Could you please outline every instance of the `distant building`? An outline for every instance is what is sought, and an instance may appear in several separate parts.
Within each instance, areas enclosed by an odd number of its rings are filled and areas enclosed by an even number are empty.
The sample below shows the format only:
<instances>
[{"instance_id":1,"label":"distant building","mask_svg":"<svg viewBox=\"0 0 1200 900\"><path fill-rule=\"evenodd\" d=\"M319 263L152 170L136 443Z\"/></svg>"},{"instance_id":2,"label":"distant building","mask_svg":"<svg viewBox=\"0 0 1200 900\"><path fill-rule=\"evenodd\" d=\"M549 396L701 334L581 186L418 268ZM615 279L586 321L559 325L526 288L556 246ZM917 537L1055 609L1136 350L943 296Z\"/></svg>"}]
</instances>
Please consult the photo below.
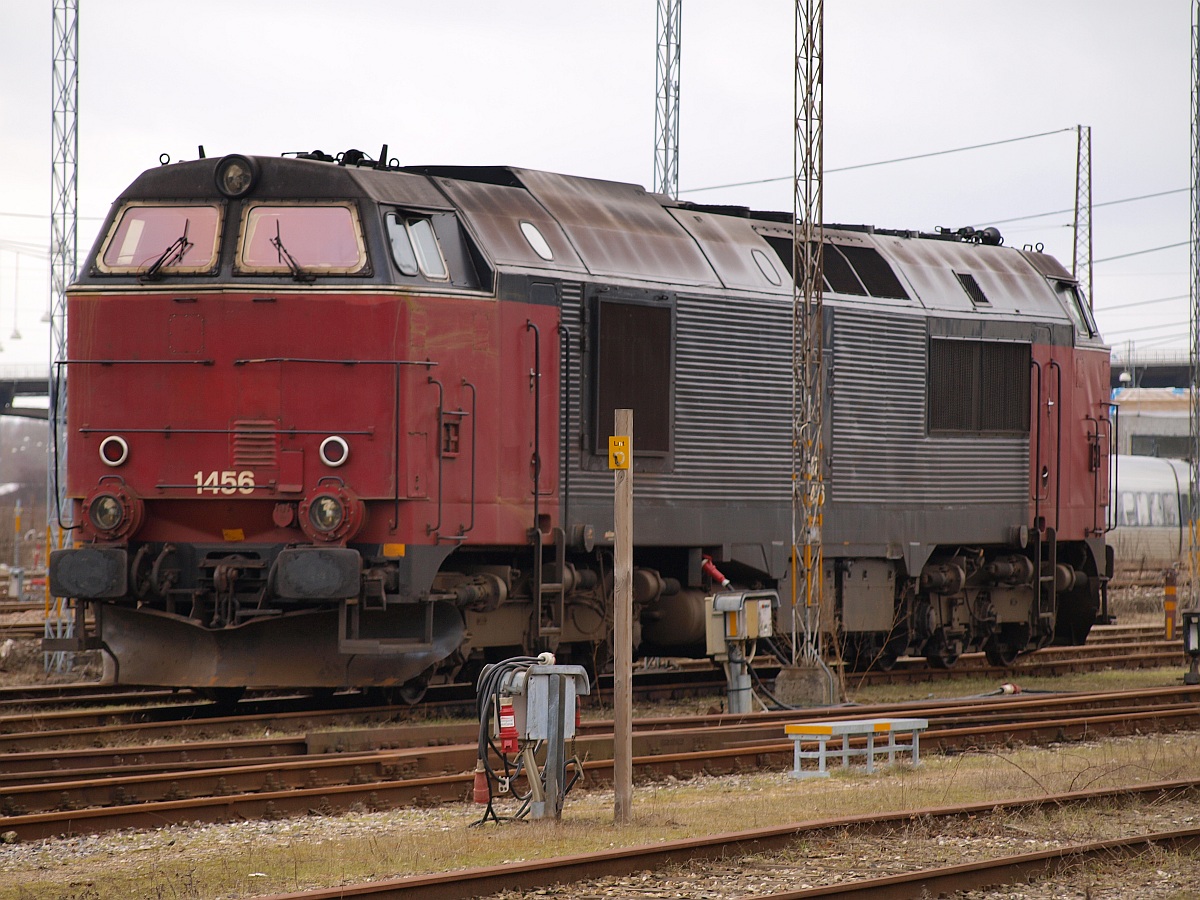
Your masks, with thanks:
<instances>
[{"instance_id":1,"label":"distant building","mask_svg":"<svg viewBox=\"0 0 1200 900\"><path fill-rule=\"evenodd\" d=\"M1120 387L1113 390L1112 401L1117 410L1115 429L1117 434L1117 452L1121 454L1181 459L1189 457L1191 444L1189 419L1190 395L1188 389L1180 387Z\"/></svg>"},{"instance_id":2,"label":"distant building","mask_svg":"<svg viewBox=\"0 0 1200 900\"><path fill-rule=\"evenodd\" d=\"M1111 358L1111 385L1115 390L1122 387L1141 388L1187 388L1190 383L1190 358L1187 350L1140 351L1114 347Z\"/></svg>"}]
</instances>

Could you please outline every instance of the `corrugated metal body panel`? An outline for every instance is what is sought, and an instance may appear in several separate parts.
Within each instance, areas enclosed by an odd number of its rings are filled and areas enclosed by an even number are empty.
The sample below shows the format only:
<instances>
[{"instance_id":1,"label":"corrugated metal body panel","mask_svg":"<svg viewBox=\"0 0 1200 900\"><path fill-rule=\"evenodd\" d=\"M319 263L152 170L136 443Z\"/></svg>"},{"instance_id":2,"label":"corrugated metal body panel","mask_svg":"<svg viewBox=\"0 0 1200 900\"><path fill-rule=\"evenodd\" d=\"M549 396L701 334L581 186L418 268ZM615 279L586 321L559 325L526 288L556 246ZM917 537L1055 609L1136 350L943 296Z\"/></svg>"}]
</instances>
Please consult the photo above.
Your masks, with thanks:
<instances>
[{"instance_id":1,"label":"corrugated metal body panel","mask_svg":"<svg viewBox=\"0 0 1200 900\"><path fill-rule=\"evenodd\" d=\"M635 473L635 495L638 499L695 503L698 497L704 501L789 501L791 368L790 307L789 299L741 301L712 297L679 296L677 311L674 458L672 473ZM571 502L611 502L613 481L611 472L580 472L578 464L580 400L580 358L577 352L580 320L579 286L564 286L563 320L573 336L570 428L573 459L570 478ZM713 331L714 321L722 323L720 332Z\"/></svg>"},{"instance_id":2,"label":"corrugated metal body panel","mask_svg":"<svg viewBox=\"0 0 1200 900\"><path fill-rule=\"evenodd\" d=\"M952 241L904 239L877 234L873 240L894 267L911 285L924 305L930 309L963 311L986 318L995 317L1011 318L1015 314L1032 318L1068 321L1068 315L1044 278L1022 254L1012 249ZM971 275L989 304L985 308L974 303L955 273Z\"/></svg>"},{"instance_id":3,"label":"corrugated metal body panel","mask_svg":"<svg viewBox=\"0 0 1200 900\"><path fill-rule=\"evenodd\" d=\"M775 253L765 246L763 240L751 227L748 219L685 209L668 209L669 213L690 232L726 287L790 295L792 290L788 273ZM754 252L761 254L758 262L755 258Z\"/></svg>"},{"instance_id":4,"label":"corrugated metal body panel","mask_svg":"<svg viewBox=\"0 0 1200 900\"><path fill-rule=\"evenodd\" d=\"M925 425L927 336L925 318L839 308L834 312L833 341L830 501L949 506L965 504L992 505L1020 503L1028 499L1029 440L1027 436L928 436Z\"/></svg>"},{"instance_id":5,"label":"corrugated metal body panel","mask_svg":"<svg viewBox=\"0 0 1200 900\"><path fill-rule=\"evenodd\" d=\"M594 275L624 277L669 284L718 287L719 282L712 268L691 237L663 207L658 200L636 185L579 178L527 170L513 170L528 190L560 224L589 271Z\"/></svg>"},{"instance_id":6,"label":"corrugated metal body panel","mask_svg":"<svg viewBox=\"0 0 1200 900\"><path fill-rule=\"evenodd\" d=\"M549 269L583 272L585 268L559 225L527 191L518 187L437 177L435 181L457 206L481 243L485 252L495 263ZM546 241L553 255L553 260L547 261L538 255L519 229L522 221L534 224Z\"/></svg>"}]
</instances>

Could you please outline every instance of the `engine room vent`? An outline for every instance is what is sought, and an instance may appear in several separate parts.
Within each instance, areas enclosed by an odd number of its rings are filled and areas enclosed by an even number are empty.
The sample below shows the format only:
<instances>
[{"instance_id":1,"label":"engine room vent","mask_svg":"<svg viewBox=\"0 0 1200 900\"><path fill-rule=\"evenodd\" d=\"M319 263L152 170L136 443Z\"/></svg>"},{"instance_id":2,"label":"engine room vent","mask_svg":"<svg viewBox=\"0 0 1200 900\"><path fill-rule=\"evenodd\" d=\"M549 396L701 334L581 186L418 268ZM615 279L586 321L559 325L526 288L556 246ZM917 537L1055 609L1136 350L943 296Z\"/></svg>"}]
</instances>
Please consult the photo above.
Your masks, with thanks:
<instances>
[{"instance_id":1,"label":"engine room vent","mask_svg":"<svg viewBox=\"0 0 1200 900\"><path fill-rule=\"evenodd\" d=\"M232 448L233 466L237 469L272 469L278 467L278 424L272 420L238 420L233 423L232 436Z\"/></svg>"},{"instance_id":2,"label":"engine room vent","mask_svg":"<svg viewBox=\"0 0 1200 900\"><path fill-rule=\"evenodd\" d=\"M1028 434L1030 427L1030 384L1031 352L1029 344L988 341L933 339L929 341L927 419L929 433L993 433Z\"/></svg>"},{"instance_id":3,"label":"engine room vent","mask_svg":"<svg viewBox=\"0 0 1200 900\"><path fill-rule=\"evenodd\" d=\"M870 296L879 298L908 300L909 297L893 270L878 251L870 247L839 245L839 249L854 269Z\"/></svg>"},{"instance_id":4,"label":"engine room vent","mask_svg":"<svg viewBox=\"0 0 1200 900\"><path fill-rule=\"evenodd\" d=\"M877 250L871 247L826 243L824 245L822 270L825 290L835 293L857 296L869 296L884 299L909 300L909 296L891 266ZM764 235L765 239L782 261L790 274L794 272L791 239Z\"/></svg>"},{"instance_id":5,"label":"engine room vent","mask_svg":"<svg viewBox=\"0 0 1200 900\"><path fill-rule=\"evenodd\" d=\"M971 274L955 272L957 279L975 306L991 306L989 301L976 280Z\"/></svg>"}]
</instances>

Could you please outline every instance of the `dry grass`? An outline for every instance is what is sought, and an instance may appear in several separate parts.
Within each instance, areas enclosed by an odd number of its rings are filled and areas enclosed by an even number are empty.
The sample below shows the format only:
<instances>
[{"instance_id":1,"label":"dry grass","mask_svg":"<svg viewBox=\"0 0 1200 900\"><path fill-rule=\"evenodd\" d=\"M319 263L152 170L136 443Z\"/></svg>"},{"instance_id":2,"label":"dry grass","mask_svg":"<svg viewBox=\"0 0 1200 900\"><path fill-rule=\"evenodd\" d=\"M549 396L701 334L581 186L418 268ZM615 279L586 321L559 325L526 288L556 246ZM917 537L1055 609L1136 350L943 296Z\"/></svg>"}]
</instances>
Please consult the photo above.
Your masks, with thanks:
<instances>
[{"instance_id":1,"label":"dry grass","mask_svg":"<svg viewBox=\"0 0 1200 900\"><path fill-rule=\"evenodd\" d=\"M403 810L222 826L173 827L161 831L0 847L0 864L8 873L0 890L2 900L61 897L83 900L132 897L191 898L235 897L428 872L442 871L675 839L828 817L1018 797L1189 776L1200 764L1200 733L1181 734L931 758L919 769L900 767L872 777L857 771L823 780L795 781L780 771L718 779L668 780L639 786L635 793L633 825L613 826L611 791L577 791L569 797L562 823L530 822L470 827L480 808L460 804L429 810ZM1106 810L1076 811L1061 814L1078 819L1078 825L1055 825L1064 834L1094 834Z\"/></svg>"}]
</instances>

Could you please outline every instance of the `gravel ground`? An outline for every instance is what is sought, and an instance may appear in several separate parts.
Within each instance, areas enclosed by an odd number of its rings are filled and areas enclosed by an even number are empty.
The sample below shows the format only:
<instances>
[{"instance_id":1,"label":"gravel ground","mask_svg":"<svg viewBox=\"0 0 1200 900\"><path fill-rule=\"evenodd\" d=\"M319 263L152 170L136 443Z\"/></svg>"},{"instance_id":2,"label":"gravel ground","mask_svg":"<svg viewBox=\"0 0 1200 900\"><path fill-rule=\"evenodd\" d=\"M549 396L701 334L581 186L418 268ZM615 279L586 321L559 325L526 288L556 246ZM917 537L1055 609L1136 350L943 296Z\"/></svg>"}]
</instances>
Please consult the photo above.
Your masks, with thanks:
<instances>
[{"instance_id":1,"label":"gravel ground","mask_svg":"<svg viewBox=\"0 0 1200 900\"><path fill-rule=\"evenodd\" d=\"M799 841L793 850L718 863L702 861L688 866L618 878L606 878L528 891L511 891L491 896L496 900L526 900L549 896L565 900L680 900L730 900L893 875L922 868L950 866L976 860L1041 851L1069 844L1117 837L1127 834L1195 827L1200 821L1200 802L1174 802L1139 808L1106 810L1103 815L1069 810L1065 816L1003 816L976 818L964 823L919 823L885 837L850 832ZM1044 881L956 894L965 900L1038 900L1144 898L1180 900L1200 897L1200 857L1152 851L1138 861L1076 866Z\"/></svg>"},{"instance_id":2,"label":"gravel ground","mask_svg":"<svg viewBox=\"0 0 1200 900\"><path fill-rule=\"evenodd\" d=\"M916 822L885 837L852 832L825 834L798 841L791 850L720 862L700 862L684 867L495 895L496 900L526 900L550 896L564 900L680 900L730 900L1020 853L1143 832L1172 830L1200 825L1200 800L1182 800L1139 806L1063 810L1025 815L1007 813L950 823ZM450 840L478 817L478 808L460 805L434 808L211 825L174 826L154 831L117 833L0 846L0 869L8 872L0 896L19 898L114 896L108 893L89 894L87 886L103 879L109 868L122 867L134 873L155 870L164 854L186 856L192 868L227 865L231 847L321 847L382 834L402 841L405 833L447 832ZM972 900L1047 900L1139 897L1160 900L1200 897L1200 858L1153 851L1139 861L1077 867L1045 881L957 895ZM265 875L251 870L239 874L246 891L231 896L246 897L269 890ZM188 889L187 883L170 883L164 896L186 898L208 896ZM588 791L590 804L611 808L611 792ZM37 892L26 892L13 886L27 880L42 883ZM713 779L727 789L731 778ZM253 890L256 880L262 881L262 891ZM44 893L51 884L61 892Z\"/></svg>"}]
</instances>

